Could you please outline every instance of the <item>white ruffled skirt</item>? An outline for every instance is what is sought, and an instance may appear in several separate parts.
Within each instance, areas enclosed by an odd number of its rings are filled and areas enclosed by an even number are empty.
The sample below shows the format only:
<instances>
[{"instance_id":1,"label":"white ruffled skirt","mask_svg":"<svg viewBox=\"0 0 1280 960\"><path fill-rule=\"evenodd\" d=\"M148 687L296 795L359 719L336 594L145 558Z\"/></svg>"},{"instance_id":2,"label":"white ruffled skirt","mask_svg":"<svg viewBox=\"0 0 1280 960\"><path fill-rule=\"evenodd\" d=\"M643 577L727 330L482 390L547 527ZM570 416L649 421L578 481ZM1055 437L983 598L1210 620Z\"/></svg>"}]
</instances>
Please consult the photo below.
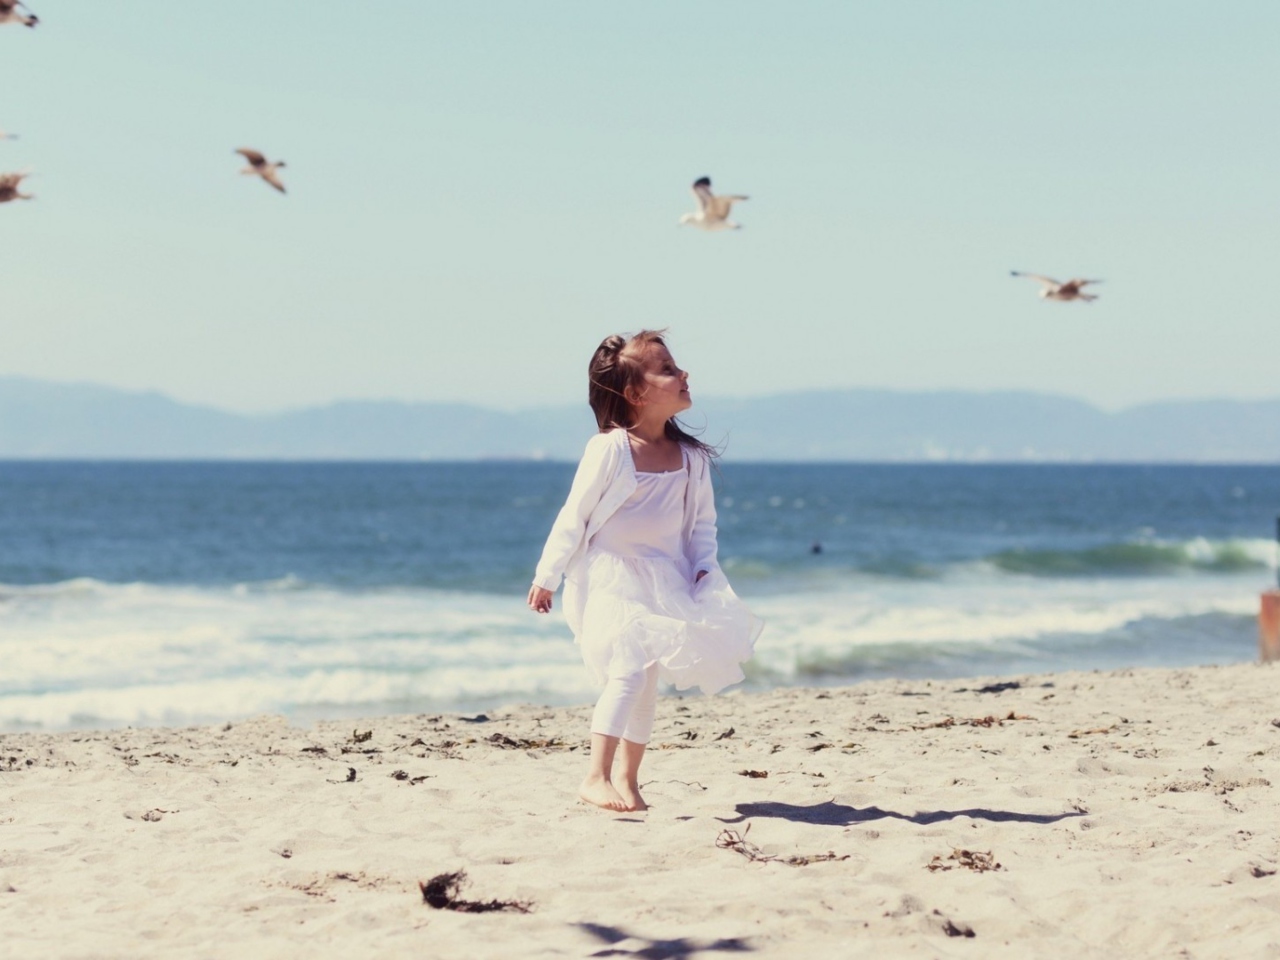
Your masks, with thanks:
<instances>
[{"instance_id":1,"label":"white ruffled skirt","mask_svg":"<svg viewBox=\"0 0 1280 960\"><path fill-rule=\"evenodd\" d=\"M721 570L712 570L695 585L685 559L620 557L606 552L589 553L579 574L566 583L564 602L566 617L580 646L588 671L600 686L609 679L634 675L657 662L661 679L683 690L695 687L710 695L744 679L742 664L750 659L764 623L739 599Z\"/></svg>"}]
</instances>

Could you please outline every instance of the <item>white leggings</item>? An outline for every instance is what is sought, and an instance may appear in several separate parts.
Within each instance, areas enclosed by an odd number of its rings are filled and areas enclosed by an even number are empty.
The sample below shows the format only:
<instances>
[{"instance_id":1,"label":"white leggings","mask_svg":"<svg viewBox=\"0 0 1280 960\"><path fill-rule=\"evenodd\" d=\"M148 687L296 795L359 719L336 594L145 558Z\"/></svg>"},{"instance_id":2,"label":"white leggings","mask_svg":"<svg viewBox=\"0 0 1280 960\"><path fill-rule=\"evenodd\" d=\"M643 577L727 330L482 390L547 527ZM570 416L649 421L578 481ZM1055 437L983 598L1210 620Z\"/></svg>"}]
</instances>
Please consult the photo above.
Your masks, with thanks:
<instances>
[{"instance_id":1,"label":"white leggings","mask_svg":"<svg viewBox=\"0 0 1280 960\"><path fill-rule=\"evenodd\" d=\"M591 726L592 733L622 738L634 743L647 744L651 736L656 706L658 679L658 663L652 663L643 671L620 678L609 678L595 708Z\"/></svg>"}]
</instances>

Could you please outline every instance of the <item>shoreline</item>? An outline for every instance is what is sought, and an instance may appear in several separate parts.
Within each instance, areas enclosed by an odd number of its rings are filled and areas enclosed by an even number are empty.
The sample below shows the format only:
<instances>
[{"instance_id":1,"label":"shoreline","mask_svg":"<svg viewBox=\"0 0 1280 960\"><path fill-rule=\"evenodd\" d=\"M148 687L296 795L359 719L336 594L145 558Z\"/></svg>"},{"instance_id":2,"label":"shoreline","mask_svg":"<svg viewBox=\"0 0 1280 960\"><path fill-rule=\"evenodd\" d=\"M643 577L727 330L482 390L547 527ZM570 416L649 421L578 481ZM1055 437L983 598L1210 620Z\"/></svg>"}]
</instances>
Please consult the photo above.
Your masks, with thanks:
<instances>
[{"instance_id":1,"label":"shoreline","mask_svg":"<svg viewBox=\"0 0 1280 960\"><path fill-rule=\"evenodd\" d=\"M1280 956L1280 714L1274 665L1250 664L942 680L876 680L855 685L663 699L642 778L650 812L612 814L574 802L583 771L589 707L509 707L478 720L443 714L328 721L295 728L278 716L200 727L0 733L0 901L6 909L6 938L19 954L47 956L297 956L560 956L742 952L757 956L885 951L892 955L1083 956ZM529 901L531 913L459 914L426 906L417 884L458 868L470 875L464 898Z\"/></svg>"}]
</instances>

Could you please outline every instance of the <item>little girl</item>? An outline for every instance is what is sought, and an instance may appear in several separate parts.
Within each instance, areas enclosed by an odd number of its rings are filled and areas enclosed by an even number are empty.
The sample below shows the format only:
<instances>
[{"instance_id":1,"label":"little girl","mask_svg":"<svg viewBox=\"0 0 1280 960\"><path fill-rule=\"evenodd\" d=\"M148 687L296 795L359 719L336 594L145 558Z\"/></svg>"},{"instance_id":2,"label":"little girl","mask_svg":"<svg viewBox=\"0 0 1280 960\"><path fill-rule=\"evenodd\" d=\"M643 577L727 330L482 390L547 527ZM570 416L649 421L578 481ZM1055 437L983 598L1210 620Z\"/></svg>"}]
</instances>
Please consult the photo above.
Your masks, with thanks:
<instances>
[{"instance_id":1,"label":"little girl","mask_svg":"<svg viewBox=\"0 0 1280 960\"><path fill-rule=\"evenodd\" d=\"M744 678L740 665L750 658L762 624L737 597L717 564L716 516L708 464L716 451L683 430L674 417L691 406L687 373L677 367L659 332L643 331L628 339L614 335L601 342L589 364L589 401L601 431L588 442L566 502L552 527L527 598L530 607L541 614L551 610L553 593L565 578L564 611L593 679L604 688L593 714L590 769L580 788L580 799L613 811L648 809L639 791L638 772L652 729L659 679L712 694ZM620 759L620 778L612 776L615 754Z\"/></svg>"}]
</instances>

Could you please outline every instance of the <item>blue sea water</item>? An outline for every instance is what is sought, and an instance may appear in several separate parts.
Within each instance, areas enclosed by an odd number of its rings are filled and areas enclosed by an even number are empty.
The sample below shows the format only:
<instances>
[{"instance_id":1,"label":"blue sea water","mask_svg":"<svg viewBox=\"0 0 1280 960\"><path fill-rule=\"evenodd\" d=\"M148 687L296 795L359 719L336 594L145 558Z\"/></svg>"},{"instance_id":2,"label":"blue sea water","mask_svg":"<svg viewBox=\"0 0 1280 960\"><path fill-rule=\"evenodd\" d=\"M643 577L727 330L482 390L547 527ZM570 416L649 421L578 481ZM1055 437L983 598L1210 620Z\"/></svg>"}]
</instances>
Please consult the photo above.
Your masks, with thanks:
<instances>
[{"instance_id":1,"label":"blue sea water","mask_svg":"<svg viewBox=\"0 0 1280 960\"><path fill-rule=\"evenodd\" d=\"M525 592L545 535L570 483L573 465L551 463L373 464L0 462L0 729L194 723L276 711L298 719L443 709L484 710L506 702L584 703L594 696L561 616L537 617L524 607ZM729 463L717 478L722 563L738 591L767 622L747 685L838 684L874 677L951 677L1065 669L1237 662L1255 658L1257 594L1275 580L1276 548L1271 536L1280 503L1280 468L1220 466L784 465Z\"/></svg>"}]
</instances>

